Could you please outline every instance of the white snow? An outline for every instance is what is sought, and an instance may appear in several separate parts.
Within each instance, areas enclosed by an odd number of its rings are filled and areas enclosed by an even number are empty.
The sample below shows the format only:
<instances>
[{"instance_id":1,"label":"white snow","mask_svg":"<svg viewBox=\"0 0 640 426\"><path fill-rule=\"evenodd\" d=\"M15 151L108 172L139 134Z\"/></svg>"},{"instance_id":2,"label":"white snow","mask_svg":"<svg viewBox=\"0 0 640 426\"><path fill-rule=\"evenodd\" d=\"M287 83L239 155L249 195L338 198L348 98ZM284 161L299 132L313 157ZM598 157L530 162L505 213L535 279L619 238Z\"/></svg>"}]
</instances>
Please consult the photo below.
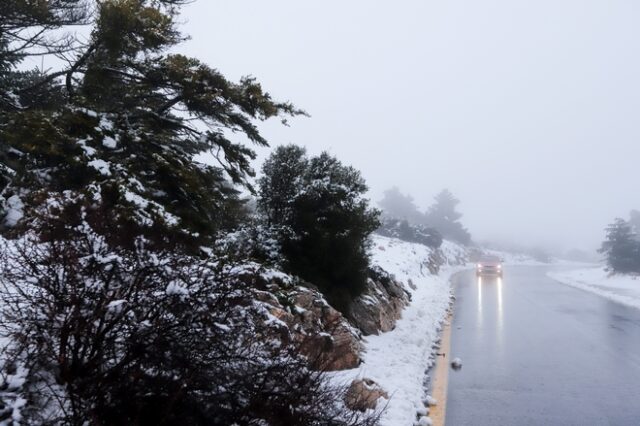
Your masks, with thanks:
<instances>
[{"instance_id":1,"label":"white snow","mask_svg":"<svg viewBox=\"0 0 640 426\"><path fill-rule=\"evenodd\" d=\"M419 407L416 412L418 416L427 416L429 413L429 409L425 407Z\"/></svg>"},{"instance_id":2,"label":"white snow","mask_svg":"<svg viewBox=\"0 0 640 426\"><path fill-rule=\"evenodd\" d=\"M173 282L169 283L164 292L168 295L184 296L188 296L190 291L186 288L177 283Z\"/></svg>"},{"instance_id":3,"label":"white snow","mask_svg":"<svg viewBox=\"0 0 640 426\"><path fill-rule=\"evenodd\" d=\"M421 417L419 421L417 423L418 426L432 426L433 424L432 420L428 417Z\"/></svg>"},{"instance_id":4,"label":"white snow","mask_svg":"<svg viewBox=\"0 0 640 426\"><path fill-rule=\"evenodd\" d=\"M81 147L84 151L87 156L89 157L93 157L96 153L97 152L94 148L87 145L87 141L86 139L82 139L77 142Z\"/></svg>"},{"instance_id":5,"label":"white snow","mask_svg":"<svg viewBox=\"0 0 640 426\"><path fill-rule=\"evenodd\" d=\"M105 161L101 159L95 159L91 161L87 163L87 164L95 169L100 173L105 176L111 176L112 174L109 164Z\"/></svg>"},{"instance_id":6,"label":"white snow","mask_svg":"<svg viewBox=\"0 0 640 426\"><path fill-rule=\"evenodd\" d=\"M179 220L178 217L166 211L163 205L151 200L149 200L134 192L125 188L124 195L126 200L134 204L139 208L138 215L140 222L148 226L153 225L153 221L144 210L145 210L151 206L157 214L159 214L168 225L174 226L179 224Z\"/></svg>"},{"instance_id":7,"label":"white snow","mask_svg":"<svg viewBox=\"0 0 640 426\"><path fill-rule=\"evenodd\" d=\"M432 250L423 245L375 235L373 239L372 258L373 264L380 266L405 284L405 289L411 293L412 300L402 313L402 318L397 321L395 330L375 336L366 336L363 363L358 368L337 373L335 378L346 383L353 379L365 377L374 380L388 392L390 398L381 419L382 426L394 426L413 425L416 419L416 413L424 411L423 401L426 397L425 372L433 363L433 355L440 328L449 307L451 298L449 280L452 274L464 268L464 266L445 266L438 277L430 274L426 262ZM451 253L465 251L460 247L448 242L442 249L449 260ZM430 424L429 417L421 417L421 424ZM416 290L407 284L410 278Z\"/></svg>"},{"instance_id":8,"label":"white snow","mask_svg":"<svg viewBox=\"0 0 640 426\"><path fill-rule=\"evenodd\" d=\"M5 225L9 227L13 227L22 219L23 215L24 205L22 201L19 196L13 195L6 200L6 215L4 219Z\"/></svg>"},{"instance_id":9,"label":"white snow","mask_svg":"<svg viewBox=\"0 0 640 426\"><path fill-rule=\"evenodd\" d=\"M117 147L117 143L115 139L109 136L105 136L105 137L102 143L103 146L109 149L114 149Z\"/></svg>"},{"instance_id":10,"label":"white snow","mask_svg":"<svg viewBox=\"0 0 640 426\"><path fill-rule=\"evenodd\" d=\"M432 396L428 395L423 402L426 403L424 404L430 407L435 406L438 404L437 399L433 398Z\"/></svg>"},{"instance_id":11,"label":"white snow","mask_svg":"<svg viewBox=\"0 0 640 426\"><path fill-rule=\"evenodd\" d=\"M565 271L553 271L548 273L549 276L557 281L597 294L613 301L640 309L640 276L619 274L611 275L601 267Z\"/></svg>"},{"instance_id":12,"label":"white snow","mask_svg":"<svg viewBox=\"0 0 640 426\"><path fill-rule=\"evenodd\" d=\"M231 328L225 324L217 323L218 322L214 323L215 326L224 331L227 332L231 331Z\"/></svg>"},{"instance_id":13,"label":"white snow","mask_svg":"<svg viewBox=\"0 0 640 426\"><path fill-rule=\"evenodd\" d=\"M28 370L23 366L19 365L15 374L8 374L5 380L5 383L7 390L12 391L19 390L23 386L27 379Z\"/></svg>"},{"instance_id":14,"label":"white snow","mask_svg":"<svg viewBox=\"0 0 640 426\"><path fill-rule=\"evenodd\" d=\"M107 310L113 314L117 314L121 312L123 308L127 301L125 300L114 300L116 301L111 301L107 306Z\"/></svg>"}]
</instances>

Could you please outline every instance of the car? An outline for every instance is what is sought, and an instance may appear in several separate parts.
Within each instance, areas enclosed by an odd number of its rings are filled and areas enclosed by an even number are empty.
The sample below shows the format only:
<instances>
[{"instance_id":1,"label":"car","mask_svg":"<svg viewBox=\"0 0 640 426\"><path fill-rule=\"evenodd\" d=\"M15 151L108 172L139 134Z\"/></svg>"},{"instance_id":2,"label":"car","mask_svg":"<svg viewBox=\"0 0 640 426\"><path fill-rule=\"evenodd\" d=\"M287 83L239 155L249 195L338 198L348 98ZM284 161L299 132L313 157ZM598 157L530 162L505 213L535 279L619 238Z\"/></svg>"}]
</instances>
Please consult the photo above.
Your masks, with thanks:
<instances>
[{"instance_id":1,"label":"car","mask_svg":"<svg viewBox=\"0 0 640 426\"><path fill-rule=\"evenodd\" d=\"M493 275L501 277L503 272L502 259L494 256L489 256L482 258L477 262L476 269L476 276L487 275Z\"/></svg>"}]
</instances>

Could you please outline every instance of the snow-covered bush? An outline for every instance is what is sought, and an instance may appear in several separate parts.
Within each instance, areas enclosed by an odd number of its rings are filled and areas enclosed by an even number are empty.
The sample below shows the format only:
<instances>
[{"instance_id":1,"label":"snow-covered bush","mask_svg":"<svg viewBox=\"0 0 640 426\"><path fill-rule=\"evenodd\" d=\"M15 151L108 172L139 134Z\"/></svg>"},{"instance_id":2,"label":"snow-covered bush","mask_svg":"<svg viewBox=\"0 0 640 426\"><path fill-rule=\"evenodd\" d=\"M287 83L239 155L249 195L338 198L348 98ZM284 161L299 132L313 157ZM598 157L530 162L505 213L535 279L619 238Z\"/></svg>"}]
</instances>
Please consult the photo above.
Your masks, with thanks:
<instances>
[{"instance_id":1,"label":"snow-covered bush","mask_svg":"<svg viewBox=\"0 0 640 426\"><path fill-rule=\"evenodd\" d=\"M350 412L341 405L342 390L329 386L322 371L312 371L307 360L287 336L289 331L284 324L274 320L267 309L235 274L236 265L164 252L151 252L141 239L134 250L112 250L102 237L85 228L76 229L76 238L42 242L31 235L5 245L0 273L1 329L3 346L0 382L0 421L21 418L23 424L79 424L176 425L246 424L287 425L372 424L375 419Z\"/></svg>"},{"instance_id":2,"label":"snow-covered bush","mask_svg":"<svg viewBox=\"0 0 640 426\"><path fill-rule=\"evenodd\" d=\"M250 223L240 226L232 232L225 233L221 233L216 240L215 247L215 252L218 257L223 257L230 260L240 261L245 260L256 260L266 265L275 266L282 266L283 260L281 242L281 236L291 232L286 227L278 226L270 226L259 223Z\"/></svg>"}]
</instances>

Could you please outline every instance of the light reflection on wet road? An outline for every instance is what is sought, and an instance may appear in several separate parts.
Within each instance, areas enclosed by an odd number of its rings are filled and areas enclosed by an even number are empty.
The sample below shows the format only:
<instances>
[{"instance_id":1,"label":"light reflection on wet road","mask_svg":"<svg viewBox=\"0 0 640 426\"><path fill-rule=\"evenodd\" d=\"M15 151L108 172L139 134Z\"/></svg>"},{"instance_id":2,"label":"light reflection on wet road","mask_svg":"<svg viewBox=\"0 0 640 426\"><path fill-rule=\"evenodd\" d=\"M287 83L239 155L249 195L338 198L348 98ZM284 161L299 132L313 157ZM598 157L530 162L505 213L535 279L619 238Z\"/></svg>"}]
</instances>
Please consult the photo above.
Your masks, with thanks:
<instances>
[{"instance_id":1,"label":"light reflection on wet road","mask_svg":"<svg viewBox=\"0 0 640 426\"><path fill-rule=\"evenodd\" d=\"M640 311L558 283L548 278L544 267L512 267L505 270L504 278L488 277L477 278L473 272L466 272L453 279L456 298L452 328L451 356L462 358L463 368L459 371L450 371L446 421L447 426L509 426L523 425L594 426L598 425L633 426L640 425Z\"/></svg>"}]
</instances>

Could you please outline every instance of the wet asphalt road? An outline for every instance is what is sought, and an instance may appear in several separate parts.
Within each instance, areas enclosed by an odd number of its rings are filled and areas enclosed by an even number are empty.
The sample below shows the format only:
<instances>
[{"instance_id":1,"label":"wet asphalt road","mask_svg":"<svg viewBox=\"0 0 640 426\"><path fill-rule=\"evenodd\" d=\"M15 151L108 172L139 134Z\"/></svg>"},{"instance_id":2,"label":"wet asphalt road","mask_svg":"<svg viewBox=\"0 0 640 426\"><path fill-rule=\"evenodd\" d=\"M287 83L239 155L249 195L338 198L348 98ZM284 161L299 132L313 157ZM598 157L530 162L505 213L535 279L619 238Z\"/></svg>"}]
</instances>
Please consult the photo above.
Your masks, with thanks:
<instances>
[{"instance_id":1,"label":"wet asphalt road","mask_svg":"<svg viewBox=\"0 0 640 426\"><path fill-rule=\"evenodd\" d=\"M451 357L461 357L464 367L459 371L450 370L446 419L446 426L481 426L524 425L593 426L598 425L633 426L640 425L640 311L614 303L600 297L556 282L547 277L545 267L505 267L504 279L476 277L474 272L464 272L453 279L456 297L451 339Z\"/></svg>"}]
</instances>

